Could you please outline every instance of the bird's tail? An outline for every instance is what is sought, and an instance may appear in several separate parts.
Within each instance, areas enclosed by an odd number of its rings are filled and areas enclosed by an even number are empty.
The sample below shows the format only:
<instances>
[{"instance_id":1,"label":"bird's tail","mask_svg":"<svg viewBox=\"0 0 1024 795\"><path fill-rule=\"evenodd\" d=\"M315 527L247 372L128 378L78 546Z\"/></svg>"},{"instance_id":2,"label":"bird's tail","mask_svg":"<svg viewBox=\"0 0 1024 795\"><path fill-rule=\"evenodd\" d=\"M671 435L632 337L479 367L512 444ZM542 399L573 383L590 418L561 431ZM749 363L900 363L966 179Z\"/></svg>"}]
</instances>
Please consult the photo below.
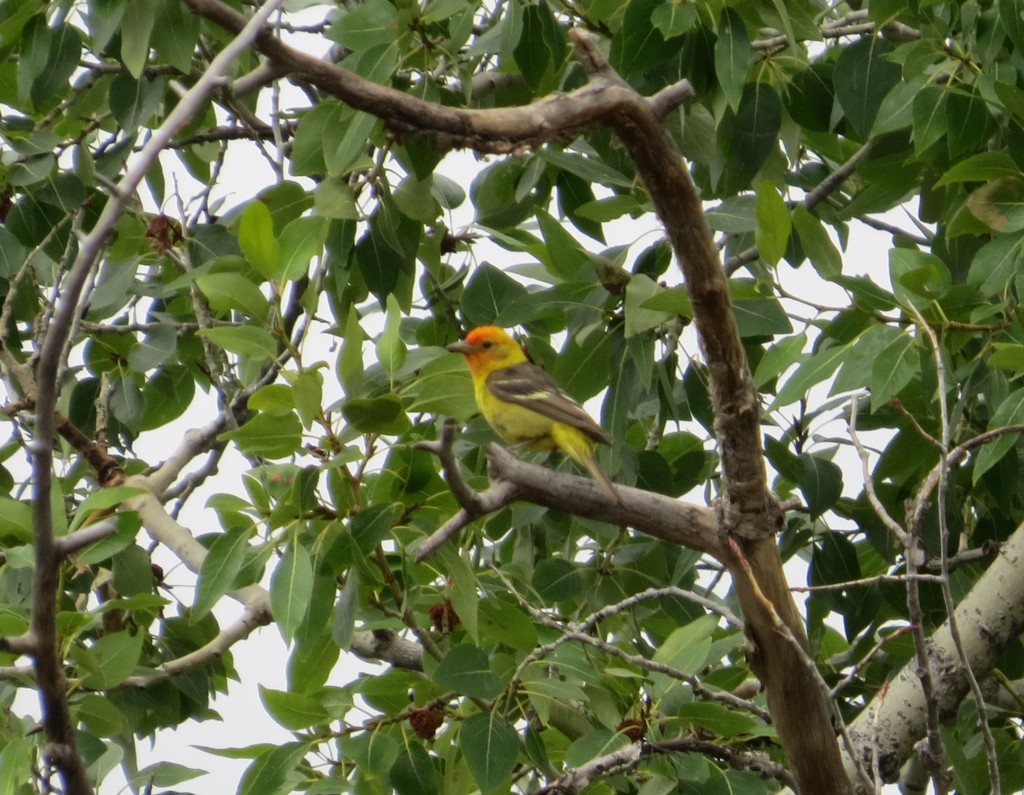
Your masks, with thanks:
<instances>
[{"instance_id":1,"label":"bird's tail","mask_svg":"<svg viewBox=\"0 0 1024 795\"><path fill-rule=\"evenodd\" d=\"M598 462L595 455L592 453L585 457L581 462L606 494L607 494L617 503L622 504L622 499L609 478L603 471Z\"/></svg>"},{"instance_id":2,"label":"bird's tail","mask_svg":"<svg viewBox=\"0 0 1024 795\"><path fill-rule=\"evenodd\" d=\"M617 503L622 504L622 499L610 479L601 468L594 453L595 444L592 440L579 430L575 428L557 423L552 429L551 434L558 448L581 465L585 467L604 492Z\"/></svg>"}]
</instances>

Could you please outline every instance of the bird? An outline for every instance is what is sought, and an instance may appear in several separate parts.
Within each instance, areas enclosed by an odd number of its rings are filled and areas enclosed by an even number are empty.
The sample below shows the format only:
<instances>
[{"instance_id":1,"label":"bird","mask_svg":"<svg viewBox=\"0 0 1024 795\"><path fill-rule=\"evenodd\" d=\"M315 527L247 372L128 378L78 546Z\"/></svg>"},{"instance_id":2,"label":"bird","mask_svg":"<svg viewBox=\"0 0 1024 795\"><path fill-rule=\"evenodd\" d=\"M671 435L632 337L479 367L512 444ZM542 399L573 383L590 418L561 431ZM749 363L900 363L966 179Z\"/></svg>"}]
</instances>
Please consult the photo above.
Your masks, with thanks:
<instances>
[{"instance_id":1,"label":"bird","mask_svg":"<svg viewBox=\"0 0 1024 795\"><path fill-rule=\"evenodd\" d=\"M463 354L471 372L476 403L487 421L501 439L510 444L536 451L561 451L584 467L611 498L621 505L621 499L610 480L598 464L594 451L598 443L611 444L611 437L545 370L530 362L523 348L503 329L496 326L480 326L470 331L463 340L446 346L448 352Z\"/></svg>"}]
</instances>

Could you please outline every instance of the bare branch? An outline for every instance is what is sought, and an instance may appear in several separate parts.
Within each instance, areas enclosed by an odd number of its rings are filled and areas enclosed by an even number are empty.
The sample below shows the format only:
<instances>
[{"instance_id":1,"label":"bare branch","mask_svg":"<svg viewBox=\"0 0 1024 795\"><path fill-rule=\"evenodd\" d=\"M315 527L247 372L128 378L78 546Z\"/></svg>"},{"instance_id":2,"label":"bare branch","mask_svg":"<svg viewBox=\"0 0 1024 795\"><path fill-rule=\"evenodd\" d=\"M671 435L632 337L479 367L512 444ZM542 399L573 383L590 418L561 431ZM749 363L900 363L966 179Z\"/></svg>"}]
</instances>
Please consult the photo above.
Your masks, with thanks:
<instances>
[{"instance_id":1,"label":"bare branch","mask_svg":"<svg viewBox=\"0 0 1024 795\"><path fill-rule=\"evenodd\" d=\"M864 396L860 393L855 393L851 399L850 417L848 424L848 432L861 460L862 468L862 476L866 495L875 513L885 526L900 542L904 548L908 548L908 534L903 528L888 512L875 491L870 469L870 463L867 451L861 442L857 432L857 421L859 410L859 401Z\"/></svg>"},{"instance_id":2,"label":"bare branch","mask_svg":"<svg viewBox=\"0 0 1024 795\"><path fill-rule=\"evenodd\" d=\"M113 535L117 529L116 521L108 519L87 526L67 536L62 537L55 540L55 552L62 557L66 557L95 542Z\"/></svg>"}]
</instances>

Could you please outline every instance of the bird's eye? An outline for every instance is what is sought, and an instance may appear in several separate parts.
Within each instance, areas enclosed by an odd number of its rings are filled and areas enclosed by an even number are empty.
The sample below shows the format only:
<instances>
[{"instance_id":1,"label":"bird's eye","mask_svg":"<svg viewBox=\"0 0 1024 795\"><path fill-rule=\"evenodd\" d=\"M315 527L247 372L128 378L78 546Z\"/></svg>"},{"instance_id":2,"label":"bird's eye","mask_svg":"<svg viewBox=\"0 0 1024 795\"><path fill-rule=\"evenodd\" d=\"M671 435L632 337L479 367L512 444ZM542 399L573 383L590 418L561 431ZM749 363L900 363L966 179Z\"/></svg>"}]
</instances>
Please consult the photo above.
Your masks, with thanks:
<instances>
[{"instance_id":1,"label":"bird's eye","mask_svg":"<svg viewBox=\"0 0 1024 795\"><path fill-rule=\"evenodd\" d=\"M493 344L493 342L488 340L482 343L482 347L486 349L491 348Z\"/></svg>"}]
</instances>

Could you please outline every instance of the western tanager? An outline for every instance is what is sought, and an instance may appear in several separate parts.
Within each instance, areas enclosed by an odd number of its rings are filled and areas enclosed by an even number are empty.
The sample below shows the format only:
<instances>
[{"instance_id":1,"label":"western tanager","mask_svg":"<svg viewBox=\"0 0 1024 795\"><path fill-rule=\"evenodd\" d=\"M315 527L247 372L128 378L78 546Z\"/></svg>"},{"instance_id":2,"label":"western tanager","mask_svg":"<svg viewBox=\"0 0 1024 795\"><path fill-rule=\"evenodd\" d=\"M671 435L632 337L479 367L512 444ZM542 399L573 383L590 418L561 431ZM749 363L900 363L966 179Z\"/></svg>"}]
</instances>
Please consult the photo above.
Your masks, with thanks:
<instances>
[{"instance_id":1,"label":"western tanager","mask_svg":"<svg viewBox=\"0 0 1024 795\"><path fill-rule=\"evenodd\" d=\"M447 351L464 354L471 372L476 401L485 418L500 437L507 442L540 451L559 450L585 467L605 491L618 502L620 498L609 479L598 465L594 452L597 443L610 443L610 436L559 385L547 372L530 362L520 345L503 329L493 326L483 326L471 330L464 340L447 346Z\"/></svg>"}]
</instances>

